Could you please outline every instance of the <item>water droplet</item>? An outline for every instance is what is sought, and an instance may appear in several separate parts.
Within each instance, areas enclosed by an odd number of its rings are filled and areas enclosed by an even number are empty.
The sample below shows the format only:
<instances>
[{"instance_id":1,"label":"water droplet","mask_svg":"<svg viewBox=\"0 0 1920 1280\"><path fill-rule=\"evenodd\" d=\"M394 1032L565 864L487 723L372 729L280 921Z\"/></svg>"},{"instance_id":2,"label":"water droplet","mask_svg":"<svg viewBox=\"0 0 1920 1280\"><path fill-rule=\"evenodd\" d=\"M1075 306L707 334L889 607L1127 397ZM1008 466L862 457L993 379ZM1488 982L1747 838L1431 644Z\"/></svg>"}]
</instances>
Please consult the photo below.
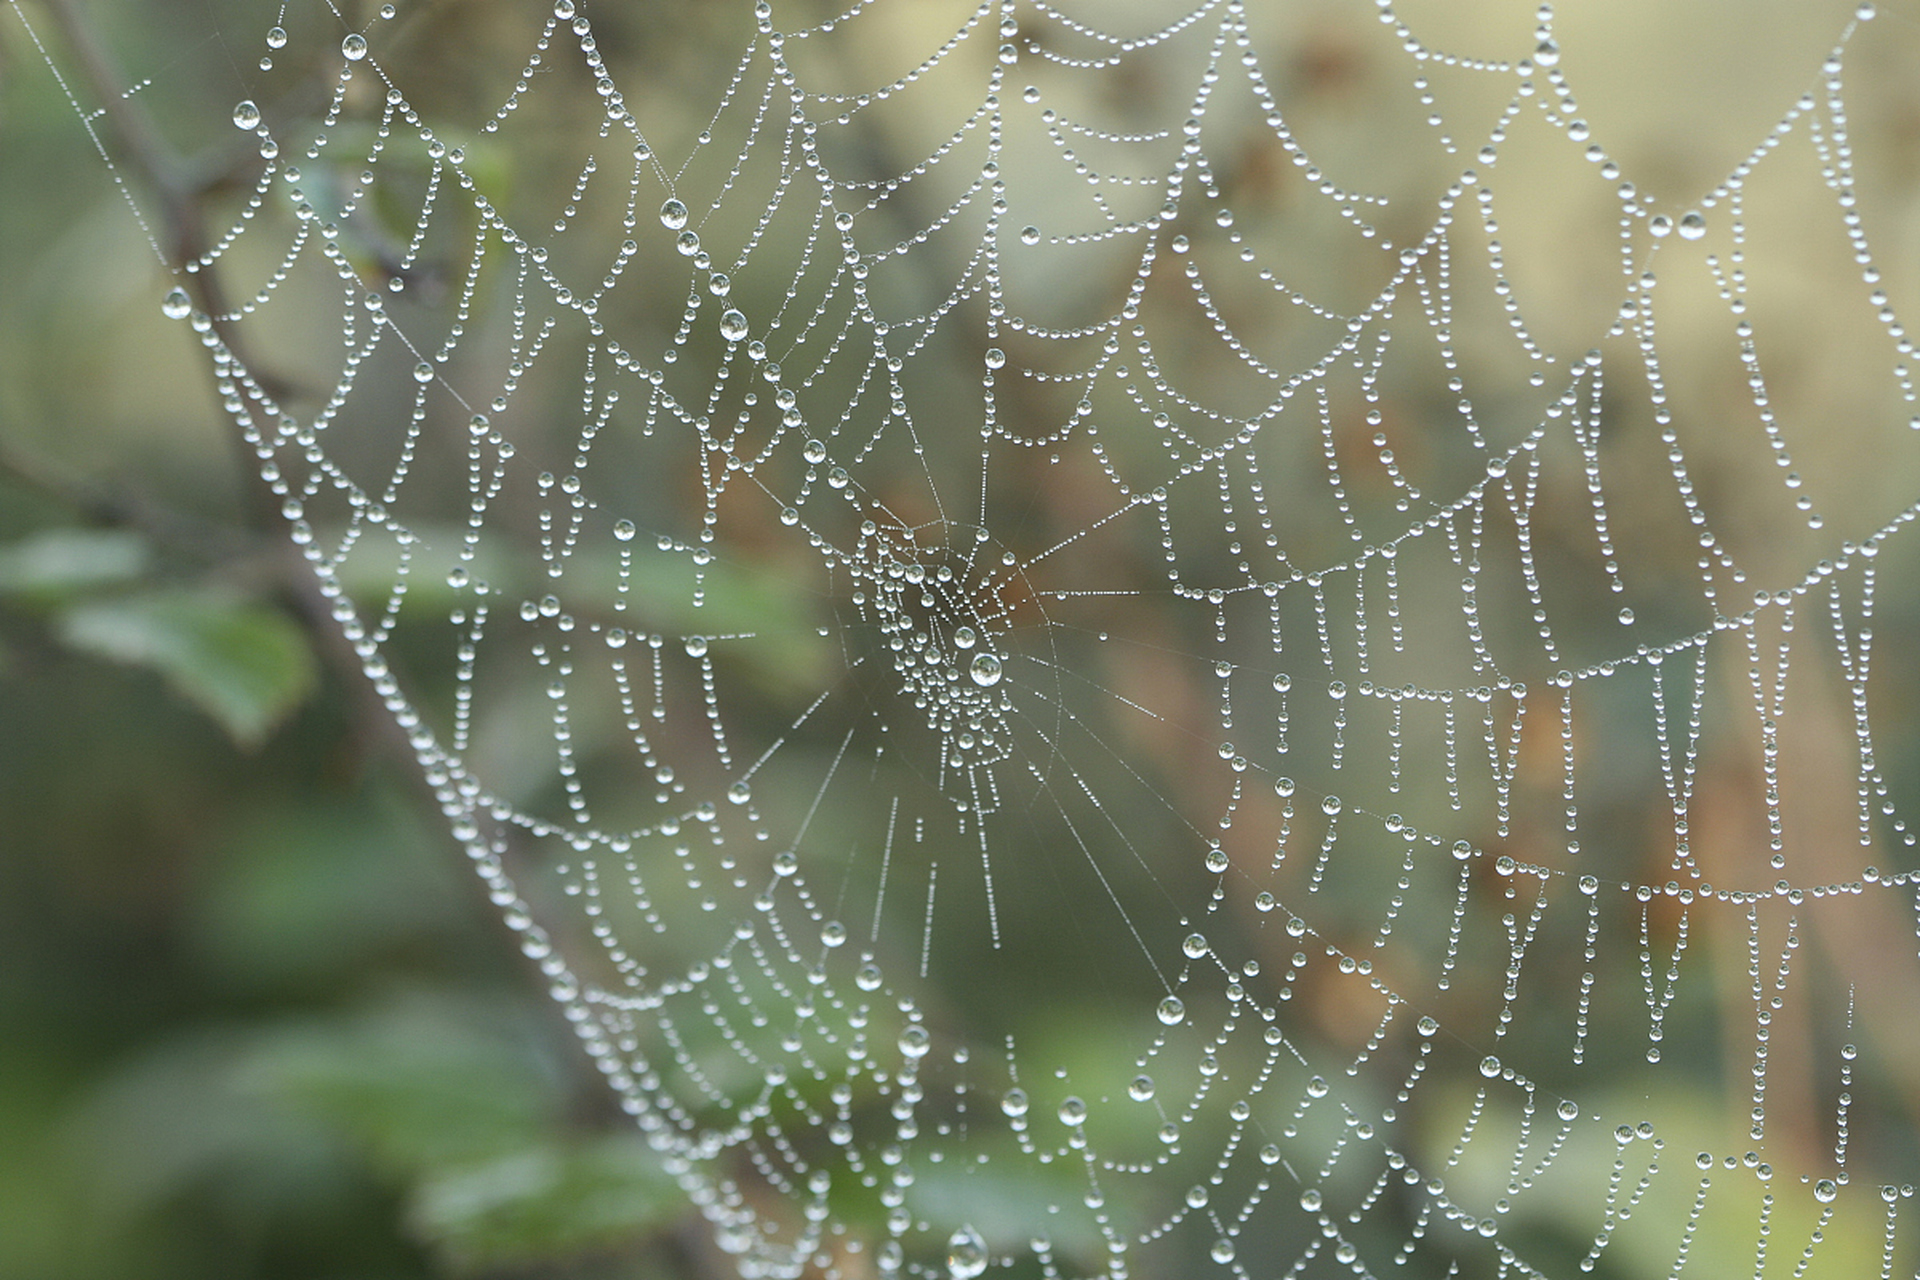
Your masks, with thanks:
<instances>
[{"instance_id":1,"label":"water droplet","mask_svg":"<svg viewBox=\"0 0 1920 1280\"><path fill-rule=\"evenodd\" d=\"M1017 1118L1025 1115L1029 1106L1028 1096L1023 1089L1015 1087L1008 1090L1001 1100L1001 1109L1009 1117Z\"/></svg>"},{"instance_id":2,"label":"water droplet","mask_svg":"<svg viewBox=\"0 0 1920 1280\"><path fill-rule=\"evenodd\" d=\"M720 321L720 331L723 337L730 342L737 342L746 338L749 332L747 320L743 313L736 309L728 309L722 315Z\"/></svg>"},{"instance_id":3,"label":"water droplet","mask_svg":"<svg viewBox=\"0 0 1920 1280\"><path fill-rule=\"evenodd\" d=\"M1235 1247L1231 1239L1223 1238L1216 1240L1210 1251L1210 1256L1214 1262L1223 1265L1231 1263L1235 1255Z\"/></svg>"},{"instance_id":4,"label":"water droplet","mask_svg":"<svg viewBox=\"0 0 1920 1280\"><path fill-rule=\"evenodd\" d=\"M836 489L845 489L850 482L850 475L844 468L836 466L830 469L827 476L827 481L830 487Z\"/></svg>"},{"instance_id":5,"label":"water droplet","mask_svg":"<svg viewBox=\"0 0 1920 1280\"><path fill-rule=\"evenodd\" d=\"M1300 1198L1300 1205L1306 1211L1316 1213L1320 1211L1323 1205L1323 1195L1317 1188L1310 1187L1302 1191Z\"/></svg>"},{"instance_id":6,"label":"water droplet","mask_svg":"<svg viewBox=\"0 0 1920 1280\"><path fill-rule=\"evenodd\" d=\"M1001 348L988 348L984 354L984 363L987 368L996 370L1005 366L1007 358L1005 353Z\"/></svg>"},{"instance_id":7,"label":"water droplet","mask_svg":"<svg viewBox=\"0 0 1920 1280\"><path fill-rule=\"evenodd\" d=\"M271 49L277 50L283 48L288 42L288 33L281 26L274 26L269 29L265 37L266 45Z\"/></svg>"},{"instance_id":8,"label":"water droplet","mask_svg":"<svg viewBox=\"0 0 1920 1280\"><path fill-rule=\"evenodd\" d=\"M966 625L960 625L955 628L952 634L952 641L955 647L965 650L972 649L977 643L977 635L971 627Z\"/></svg>"},{"instance_id":9,"label":"water droplet","mask_svg":"<svg viewBox=\"0 0 1920 1280\"><path fill-rule=\"evenodd\" d=\"M1081 1125L1086 1118L1087 1112L1086 1103L1076 1096L1069 1096L1060 1104L1057 1115L1061 1123L1071 1126Z\"/></svg>"},{"instance_id":10,"label":"water droplet","mask_svg":"<svg viewBox=\"0 0 1920 1280\"><path fill-rule=\"evenodd\" d=\"M1536 66L1544 68L1555 66L1560 60L1560 49L1556 41L1550 38L1540 40L1533 53L1533 60Z\"/></svg>"},{"instance_id":11,"label":"water droplet","mask_svg":"<svg viewBox=\"0 0 1920 1280\"><path fill-rule=\"evenodd\" d=\"M817 464L826 460L827 454L827 448L823 442L817 439L808 439L803 446L802 454L805 461L811 464Z\"/></svg>"},{"instance_id":12,"label":"water droplet","mask_svg":"<svg viewBox=\"0 0 1920 1280\"><path fill-rule=\"evenodd\" d=\"M679 231L687 225L689 218L688 207L678 199L667 199L660 208L659 217L663 226L670 230Z\"/></svg>"},{"instance_id":13,"label":"water droplet","mask_svg":"<svg viewBox=\"0 0 1920 1280\"><path fill-rule=\"evenodd\" d=\"M613 525L613 534L616 539L623 542L631 541L636 535L636 526L631 520L621 519Z\"/></svg>"},{"instance_id":14,"label":"water droplet","mask_svg":"<svg viewBox=\"0 0 1920 1280\"><path fill-rule=\"evenodd\" d=\"M236 127L245 130L254 130L261 124L262 114L256 103L250 99L240 101L234 108L232 118Z\"/></svg>"},{"instance_id":15,"label":"water droplet","mask_svg":"<svg viewBox=\"0 0 1920 1280\"><path fill-rule=\"evenodd\" d=\"M829 948L837 948L843 945L847 939L847 931L845 925L838 921L829 921L821 927L821 940L823 945Z\"/></svg>"},{"instance_id":16,"label":"water droplet","mask_svg":"<svg viewBox=\"0 0 1920 1280\"><path fill-rule=\"evenodd\" d=\"M746 781L741 780L733 783L728 789L727 797L730 802L736 805L745 805L751 798L751 787Z\"/></svg>"},{"instance_id":17,"label":"water droplet","mask_svg":"<svg viewBox=\"0 0 1920 1280\"><path fill-rule=\"evenodd\" d=\"M685 651L688 656L698 658L707 654L709 645L708 638L701 635L694 635L686 638L684 642Z\"/></svg>"},{"instance_id":18,"label":"water droplet","mask_svg":"<svg viewBox=\"0 0 1920 1280\"><path fill-rule=\"evenodd\" d=\"M1705 236L1707 228L1705 218L1697 211L1690 211L1680 218L1677 228L1679 234L1683 239L1698 240Z\"/></svg>"},{"instance_id":19,"label":"water droplet","mask_svg":"<svg viewBox=\"0 0 1920 1280\"><path fill-rule=\"evenodd\" d=\"M900 1032L897 1044L902 1055L909 1059L916 1060L926 1055L930 1047L930 1037L923 1025L911 1024Z\"/></svg>"},{"instance_id":20,"label":"water droplet","mask_svg":"<svg viewBox=\"0 0 1920 1280\"><path fill-rule=\"evenodd\" d=\"M1137 1102L1145 1102L1151 1100L1155 1093L1155 1083L1151 1077L1144 1073L1135 1077L1129 1085L1128 1090L1130 1098Z\"/></svg>"},{"instance_id":21,"label":"water droplet","mask_svg":"<svg viewBox=\"0 0 1920 1280\"><path fill-rule=\"evenodd\" d=\"M417 363L413 371L414 380L422 385L430 383L436 378L432 365L427 362L423 361Z\"/></svg>"},{"instance_id":22,"label":"water droplet","mask_svg":"<svg viewBox=\"0 0 1920 1280\"><path fill-rule=\"evenodd\" d=\"M969 674L974 683L982 687L991 687L1001 680L1003 672L1002 663L997 657L989 653L976 654L969 667Z\"/></svg>"},{"instance_id":23,"label":"water droplet","mask_svg":"<svg viewBox=\"0 0 1920 1280\"><path fill-rule=\"evenodd\" d=\"M1483 1077L1492 1078L1498 1077L1502 1070L1502 1065L1498 1057L1489 1054L1481 1061L1479 1069Z\"/></svg>"},{"instance_id":24,"label":"water droplet","mask_svg":"<svg viewBox=\"0 0 1920 1280\"><path fill-rule=\"evenodd\" d=\"M348 61L358 61L364 59L368 50L367 42L359 33L350 33L341 42L341 52Z\"/></svg>"},{"instance_id":25,"label":"water droplet","mask_svg":"<svg viewBox=\"0 0 1920 1280\"><path fill-rule=\"evenodd\" d=\"M1162 1023L1169 1026L1176 1025L1184 1019L1184 1003L1177 997L1169 995L1160 1002L1157 1008L1157 1016Z\"/></svg>"},{"instance_id":26,"label":"water droplet","mask_svg":"<svg viewBox=\"0 0 1920 1280\"><path fill-rule=\"evenodd\" d=\"M1041 232L1037 226L1029 225L1022 228L1019 234L1019 238L1024 245L1037 245L1041 238Z\"/></svg>"},{"instance_id":27,"label":"water droplet","mask_svg":"<svg viewBox=\"0 0 1920 1280\"><path fill-rule=\"evenodd\" d=\"M170 319L181 319L187 317L192 309L192 300L184 288L175 286L164 296L161 307L164 316Z\"/></svg>"},{"instance_id":28,"label":"water droplet","mask_svg":"<svg viewBox=\"0 0 1920 1280\"><path fill-rule=\"evenodd\" d=\"M1816 1181L1813 1186L1813 1193L1816 1200L1823 1204L1831 1203L1838 1197L1838 1185L1831 1179L1822 1178Z\"/></svg>"},{"instance_id":29,"label":"water droplet","mask_svg":"<svg viewBox=\"0 0 1920 1280\"><path fill-rule=\"evenodd\" d=\"M1571 1099L1564 1099L1558 1104L1557 1113L1562 1121L1570 1122L1578 1118L1579 1112L1579 1105Z\"/></svg>"},{"instance_id":30,"label":"water droplet","mask_svg":"<svg viewBox=\"0 0 1920 1280\"><path fill-rule=\"evenodd\" d=\"M1430 1016L1422 1016L1416 1025L1416 1029L1422 1037L1431 1037L1439 1032L1440 1024Z\"/></svg>"},{"instance_id":31,"label":"water droplet","mask_svg":"<svg viewBox=\"0 0 1920 1280\"><path fill-rule=\"evenodd\" d=\"M1195 933L1190 935L1183 941L1183 952L1187 957L1196 959L1205 956L1208 950L1208 943L1203 934Z\"/></svg>"},{"instance_id":32,"label":"water droplet","mask_svg":"<svg viewBox=\"0 0 1920 1280\"><path fill-rule=\"evenodd\" d=\"M965 1225L954 1232L948 1241L947 1252L947 1269L951 1280L973 1280L986 1270L989 1259L986 1245L979 1233L970 1225Z\"/></svg>"}]
</instances>

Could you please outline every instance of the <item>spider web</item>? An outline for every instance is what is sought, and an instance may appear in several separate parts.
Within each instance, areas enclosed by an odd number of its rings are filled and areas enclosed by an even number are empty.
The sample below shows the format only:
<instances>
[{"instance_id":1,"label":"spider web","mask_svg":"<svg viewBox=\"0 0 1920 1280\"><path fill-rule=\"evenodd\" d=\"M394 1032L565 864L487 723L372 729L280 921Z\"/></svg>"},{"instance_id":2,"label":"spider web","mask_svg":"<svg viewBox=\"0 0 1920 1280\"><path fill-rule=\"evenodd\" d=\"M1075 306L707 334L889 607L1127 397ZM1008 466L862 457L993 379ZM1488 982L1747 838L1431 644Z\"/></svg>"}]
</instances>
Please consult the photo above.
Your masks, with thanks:
<instances>
[{"instance_id":1,"label":"spider web","mask_svg":"<svg viewBox=\"0 0 1920 1280\"><path fill-rule=\"evenodd\" d=\"M259 74L233 112L253 185L162 306L197 332L286 522L478 871L591 1055L741 1276L1890 1275L1914 1266L1915 938L1910 663L1918 411L1891 238L1914 208L1875 112L1913 18L1809 4L1756 45L1739 9L1662 19L1498 6L994 3L727 4L642 13L563 1L517 14L508 70L431 6L348 21L330 5L260 8Z\"/></svg>"}]
</instances>

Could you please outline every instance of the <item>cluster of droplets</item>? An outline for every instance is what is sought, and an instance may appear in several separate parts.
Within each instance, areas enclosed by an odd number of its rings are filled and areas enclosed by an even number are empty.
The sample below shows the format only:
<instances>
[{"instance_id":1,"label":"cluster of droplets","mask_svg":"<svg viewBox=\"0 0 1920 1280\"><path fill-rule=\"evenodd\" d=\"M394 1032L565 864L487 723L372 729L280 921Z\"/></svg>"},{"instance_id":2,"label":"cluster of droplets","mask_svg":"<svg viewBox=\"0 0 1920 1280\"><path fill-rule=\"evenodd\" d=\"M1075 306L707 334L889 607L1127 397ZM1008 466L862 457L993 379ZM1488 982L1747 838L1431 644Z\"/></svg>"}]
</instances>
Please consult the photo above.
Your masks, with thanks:
<instances>
[{"instance_id":1,"label":"cluster of droplets","mask_svg":"<svg viewBox=\"0 0 1920 1280\"><path fill-rule=\"evenodd\" d=\"M986 538L970 538L971 547L921 547L911 532L883 528L867 519L852 553L836 557L851 586L849 599L864 626L871 628L900 682L898 693L920 711L941 742L942 765L965 773L1006 759L1013 746L1007 715L1012 709L1006 679L1007 604L1001 597L1001 584L980 565Z\"/></svg>"}]
</instances>

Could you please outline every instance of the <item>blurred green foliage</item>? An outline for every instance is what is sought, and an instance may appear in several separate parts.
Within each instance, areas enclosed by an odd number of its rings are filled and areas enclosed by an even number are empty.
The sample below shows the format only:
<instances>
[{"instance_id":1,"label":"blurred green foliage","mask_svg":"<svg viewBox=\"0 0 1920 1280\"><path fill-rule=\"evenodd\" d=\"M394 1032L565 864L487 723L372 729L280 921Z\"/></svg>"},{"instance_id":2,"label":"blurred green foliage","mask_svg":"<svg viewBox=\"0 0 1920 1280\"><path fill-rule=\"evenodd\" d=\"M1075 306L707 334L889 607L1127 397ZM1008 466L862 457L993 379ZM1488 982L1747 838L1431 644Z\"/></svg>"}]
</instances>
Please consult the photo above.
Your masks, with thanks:
<instances>
[{"instance_id":1,"label":"blurred green foliage","mask_svg":"<svg viewBox=\"0 0 1920 1280\"><path fill-rule=\"evenodd\" d=\"M0 326L0 1059L0 1276L31 1280L151 1278L717 1275L681 1196L573 1046L569 1030L459 861L402 754L370 726L364 682L331 660L275 530L261 532L196 351L156 314L161 272L40 58L9 13L0 38ZM235 99L216 39L236 4L214 4L188 22L135 24L99 5L108 44L172 32L141 64L169 68L172 95L218 117ZM1053 1032L1045 1050L1086 1080L1122 1069L1105 1022L1081 1009L1065 1017L1036 983L1028 1006L1003 1015ZM1004 1173L936 1189L992 1237L1014 1232L1052 1195ZM807 634L772 566L763 575L714 570L712 626L748 615L770 630ZM647 45L609 14L607 43L630 37L668 100L701 67L695 6L681 6L676 30ZM1569 1177L1563 1216L1527 1244L1558 1259L1594 1216L1590 1186ZM446 66L490 55L499 6L466 5ZM1679 1134L1723 1106L1704 1083L1698 1095L1663 1098L1662 1125ZM778 699L813 686L804 639L788 665L752 673ZM1701 1257L1723 1228L1731 1254L1750 1242L1750 1224L1710 1221L1701 1229ZM1594 1151L1569 1154L1569 1171L1604 1169L1614 1154L1604 1133ZM1841 1222L1860 1243L1859 1275L1875 1264L1876 1228ZM1458 1182L1497 1189L1504 1171L1467 1161ZM379 255L379 229L349 226L353 254ZM1783 1234L1807 1234L1799 1205L1780 1209ZM686 593L651 589L643 567L637 593L672 602ZM1845 1232L1825 1257L1845 1273ZM1092 1253L1099 1241L1061 1239L1062 1250ZM460 92L455 71L424 96Z\"/></svg>"},{"instance_id":2,"label":"blurred green foliage","mask_svg":"<svg viewBox=\"0 0 1920 1280\"><path fill-rule=\"evenodd\" d=\"M0 717L0 811L8 848L0 863L0 1193L0 1273L17 1278L632 1274L652 1232L679 1212L677 1193L575 1058L555 1012L511 951L393 759L365 753L344 707L353 698L322 676L301 632L274 603L187 586L154 588L128 577L126 539L54 523L70 516L12 486L8 510L37 516L10 529L0 630L8 661Z\"/></svg>"}]
</instances>

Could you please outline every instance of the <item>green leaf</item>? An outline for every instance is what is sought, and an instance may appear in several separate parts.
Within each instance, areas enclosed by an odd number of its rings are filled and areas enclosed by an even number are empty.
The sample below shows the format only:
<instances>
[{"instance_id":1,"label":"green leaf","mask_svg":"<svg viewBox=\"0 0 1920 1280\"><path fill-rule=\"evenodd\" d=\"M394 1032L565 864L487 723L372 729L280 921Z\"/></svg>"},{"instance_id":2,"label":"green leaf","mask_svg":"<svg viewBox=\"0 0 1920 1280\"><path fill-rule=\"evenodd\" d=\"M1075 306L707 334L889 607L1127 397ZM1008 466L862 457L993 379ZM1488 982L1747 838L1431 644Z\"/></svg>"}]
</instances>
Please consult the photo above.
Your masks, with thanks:
<instances>
[{"instance_id":1,"label":"green leaf","mask_svg":"<svg viewBox=\"0 0 1920 1280\"><path fill-rule=\"evenodd\" d=\"M416 1189L408 1217L414 1230L453 1271L469 1273L537 1262L641 1239L677 1217L683 1208L682 1192L640 1135L615 1135L587 1141L531 1147L484 1163L428 1179Z\"/></svg>"},{"instance_id":2,"label":"green leaf","mask_svg":"<svg viewBox=\"0 0 1920 1280\"><path fill-rule=\"evenodd\" d=\"M244 1072L249 1087L300 1114L320 1118L332 1130L350 1136L389 1177L408 1183L441 1169L465 1167L529 1145L554 1124L566 1104L547 1065L530 1051L525 1025L514 1020L518 1010L441 990L426 988L396 993L359 1009L282 1027L271 1040L263 1038Z\"/></svg>"},{"instance_id":3,"label":"green leaf","mask_svg":"<svg viewBox=\"0 0 1920 1280\"><path fill-rule=\"evenodd\" d=\"M213 589L147 592L80 603L66 610L59 621L62 640L78 650L159 672L180 693L221 725L242 746L255 746L304 700L315 684L316 663L302 630L276 608Z\"/></svg>"},{"instance_id":4,"label":"green leaf","mask_svg":"<svg viewBox=\"0 0 1920 1280\"><path fill-rule=\"evenodd\" d=\"M140 535L121 530L53 529L0 547L0 593L51 604L97 588L132 582L146 569L150 548Z\"/></svg>"}]
</instances>

